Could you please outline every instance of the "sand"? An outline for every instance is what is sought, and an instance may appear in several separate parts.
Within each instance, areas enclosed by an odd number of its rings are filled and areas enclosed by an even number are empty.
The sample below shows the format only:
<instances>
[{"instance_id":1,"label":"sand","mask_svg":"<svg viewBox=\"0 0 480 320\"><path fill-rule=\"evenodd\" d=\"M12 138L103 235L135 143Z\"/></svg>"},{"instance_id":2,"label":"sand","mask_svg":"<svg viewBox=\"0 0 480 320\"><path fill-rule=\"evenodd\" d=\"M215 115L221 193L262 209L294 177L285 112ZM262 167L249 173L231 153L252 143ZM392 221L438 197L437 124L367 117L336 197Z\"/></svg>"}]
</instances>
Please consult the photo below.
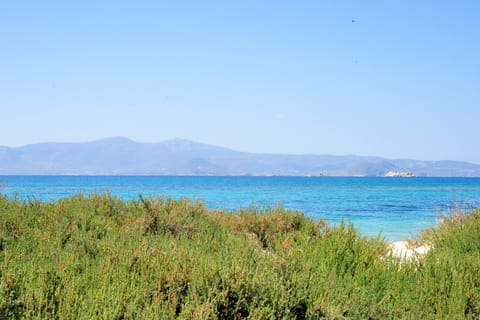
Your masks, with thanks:
<instances>
[{"instance_id":1,"label":"sand","mask_svg":"<svg viewBox=\"0 0 480 320\"><path fill-rule=\"evenodd\" d=\"M416 259L421 256L425 255L430 249L430 246L426 245L422 245L414 247L408 245L407 241L397 241L390 244L390 251L393 256L402 259L409 260Z\"/></svg>"}]
</instances>

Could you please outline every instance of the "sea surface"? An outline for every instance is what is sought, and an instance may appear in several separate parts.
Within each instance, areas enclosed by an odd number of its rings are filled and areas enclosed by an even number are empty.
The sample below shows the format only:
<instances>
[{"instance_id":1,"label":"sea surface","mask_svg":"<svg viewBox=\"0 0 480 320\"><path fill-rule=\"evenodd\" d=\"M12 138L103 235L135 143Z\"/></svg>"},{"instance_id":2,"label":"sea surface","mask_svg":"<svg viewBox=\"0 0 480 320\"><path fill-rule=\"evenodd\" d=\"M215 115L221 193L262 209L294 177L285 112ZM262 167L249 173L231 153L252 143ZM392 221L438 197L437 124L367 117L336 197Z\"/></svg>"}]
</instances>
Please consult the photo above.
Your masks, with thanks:
<instances>
[{"instance_id":1,"label":"sea surface","mask_svg":"<svg viewBox=\"0 0 480 320\"><path fill-rule=\"evenodd\" d=\"M202 199L209 208L234 209L253 205L262 207L282 204L286 208L298 210L315 219L324 219L331 223L339 223L342 219L353 224L363 235L376 236L380 235L391 241L410 238L423 229L436 223L440 217L439 210L448 213L458 208L468 210L480 206L480 178L384 178L362 177L201 177L159 176L0 176L0 193L9 196L16 195L23 199L39 199L45 201L53 201L83 192L84 194L108 192L123 199L136 199L140 193L144 196L166 196L177 198Z\"/></svg>"}]
</instances>

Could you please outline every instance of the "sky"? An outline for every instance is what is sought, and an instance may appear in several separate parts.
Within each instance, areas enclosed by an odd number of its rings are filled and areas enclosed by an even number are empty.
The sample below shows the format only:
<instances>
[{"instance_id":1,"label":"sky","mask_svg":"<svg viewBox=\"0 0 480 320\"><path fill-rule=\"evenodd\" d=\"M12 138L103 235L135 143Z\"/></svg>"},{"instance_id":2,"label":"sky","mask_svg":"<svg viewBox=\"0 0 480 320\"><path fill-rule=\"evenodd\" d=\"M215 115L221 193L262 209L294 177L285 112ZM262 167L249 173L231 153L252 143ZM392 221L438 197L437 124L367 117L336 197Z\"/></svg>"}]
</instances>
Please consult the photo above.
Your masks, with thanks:
<instances>
[{"instance_id":1,"label":"sky","mask_svg":"<svg viewBox=\"0 0 480 320\"><path fill-rule=\"evenodd\" d=\"M157 142L177 137L249 152L308 154L351 154L427 160L459 160L480 163L480 43L480 1L282 1L141 1L35 1L1 0L0 5L0 145L12 147L46 141L69 142L89 141L114 136L124 136L140 142Z\"/></svg>"}]
</instances>

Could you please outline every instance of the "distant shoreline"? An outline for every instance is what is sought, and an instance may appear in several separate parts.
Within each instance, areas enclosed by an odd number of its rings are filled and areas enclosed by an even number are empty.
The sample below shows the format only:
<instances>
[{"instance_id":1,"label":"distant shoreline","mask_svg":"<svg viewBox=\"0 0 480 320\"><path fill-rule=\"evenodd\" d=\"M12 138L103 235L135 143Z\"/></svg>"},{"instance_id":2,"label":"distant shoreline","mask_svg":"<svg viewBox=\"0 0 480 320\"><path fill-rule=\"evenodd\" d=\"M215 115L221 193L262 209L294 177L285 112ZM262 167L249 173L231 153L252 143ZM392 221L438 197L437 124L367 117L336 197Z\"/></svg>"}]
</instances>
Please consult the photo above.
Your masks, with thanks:
<instances>
[{"instance_id":1,"label":"distant shoreline","mask_svg":"<svg viewBox=\"0 0 480 320\"><path fill-rule=\"evenodd\" d=\"M149 174L110 174L106 173L98 174L4 174L0 173L0 177L41 177L191 177L191 178L195 177L206 178L210 177L227 178L253 178L257 177L262 178L374 178L397 179L457 179L480 179L480 176L413 176L409 177L397 176L370 176L348 175L323 175L319 176L305 175L187 175L173 174L169 175Z\"/></svg>"},{"instance_id":2,"label":"distant shoreline","mask_svg":"<svg viewBox=\"0 0 480 320\"><path fill-rule=\"evenodd\" d=\"M152 143L143 143L120 137L114 137L95 141L76 143L39 143L13 148L0 146L0 174L30 175L148 175L169 176L173 175L186 176L342 176L350 177L357 176L420 176L443 177L480 177L480 164L450 160L428 161L412 159L392 159L375 156L314 154L286 154L256 153L237 151L229 148L195 142L183 139L175 139Z\"/></svg>"}]
</instances>

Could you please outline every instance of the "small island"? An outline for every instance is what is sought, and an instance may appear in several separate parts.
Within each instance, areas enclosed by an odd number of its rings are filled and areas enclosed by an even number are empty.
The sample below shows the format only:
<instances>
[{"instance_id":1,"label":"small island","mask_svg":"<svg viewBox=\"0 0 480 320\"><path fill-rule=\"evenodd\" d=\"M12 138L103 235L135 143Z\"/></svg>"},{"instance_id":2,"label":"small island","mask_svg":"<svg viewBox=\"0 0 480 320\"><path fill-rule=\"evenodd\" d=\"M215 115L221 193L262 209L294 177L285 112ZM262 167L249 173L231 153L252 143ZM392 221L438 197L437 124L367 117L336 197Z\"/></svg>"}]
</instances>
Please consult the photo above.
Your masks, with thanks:
<instances>
[{"instance_id":1,"label":"small island","mask_svg":"<svg viewBox=\"0 0 480 320\"><path fill-rule=\"evenodd\" d=\"M407 171L390 171L385 174L385 177L415 177L415 175L413 172Z\"/></svg>"}]
</instances>

